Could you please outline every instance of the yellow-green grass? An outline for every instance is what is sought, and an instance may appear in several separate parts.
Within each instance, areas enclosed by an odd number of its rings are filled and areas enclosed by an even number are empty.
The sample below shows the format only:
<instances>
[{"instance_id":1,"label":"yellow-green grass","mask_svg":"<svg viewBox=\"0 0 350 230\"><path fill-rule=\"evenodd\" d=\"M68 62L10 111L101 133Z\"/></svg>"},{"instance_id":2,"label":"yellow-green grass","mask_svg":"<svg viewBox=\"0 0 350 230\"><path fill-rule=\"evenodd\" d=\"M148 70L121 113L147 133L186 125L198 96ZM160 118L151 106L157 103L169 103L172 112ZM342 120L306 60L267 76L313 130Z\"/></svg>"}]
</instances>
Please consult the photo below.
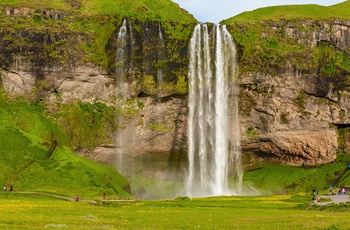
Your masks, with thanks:
<instances>
[{"instance_id":1,"label":"yellow-green grass","mask_svg":"<svg viewBox=\"0 0 350 230\"><path fill-rule=\"evenodd\" d=\"M185 199L154 201L142 201L118 203L112 203L102 206L86 203L66 201L44 195L3 193L0 196L0 229L35 229L64 227L66 229L347 229L350 224L348 205L341 205L337 212L326 208L321 211L310 206L308 198L286 196L232 197L223 197L196 199Z\"/></svg>"}]
</instances>

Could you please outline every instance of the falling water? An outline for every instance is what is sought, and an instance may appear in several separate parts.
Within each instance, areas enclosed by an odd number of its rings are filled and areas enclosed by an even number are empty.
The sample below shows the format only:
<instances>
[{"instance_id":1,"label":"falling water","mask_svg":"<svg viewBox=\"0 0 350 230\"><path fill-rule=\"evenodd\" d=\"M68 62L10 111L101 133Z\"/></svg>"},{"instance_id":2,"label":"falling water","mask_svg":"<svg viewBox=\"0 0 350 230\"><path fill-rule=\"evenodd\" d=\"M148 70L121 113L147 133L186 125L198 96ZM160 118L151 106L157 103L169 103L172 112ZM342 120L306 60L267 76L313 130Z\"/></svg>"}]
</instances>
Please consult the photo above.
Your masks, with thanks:
<instances>
[{"instance_id":1,"label":"falling water","mask_svg":"<svg viewBox=\"0 0 350 230\"><path fill-rule=\"evenodd\" d=\"M158 83L162 83L163 79L163 72L162 61L164 61L166 57L165 56L165 51L164 40L161 28L160 22L159 21L158 43L158 48L157 52L158 66L157 77L157 81Z\"/></svg>"},{"instance_id":2,"label":"falling water","mask_svg":"<svg viewBox=\"0 0 350 230\"><path fill-rule=\"evenodd\" d=\"M126 70L125 63L126 58L125 57L127 53L128 37L128 21L124 18L122 25L119 29L117 39L116 60L116 79L117 95L116 93L117 98L123 98L123 81L126 74ZM123 140L121 135L117 133L116 139L117 149L117 168L121 174L123 170L122 166L123 156ZM117 122L119 125L123 124L123 119L121 115L117 116Z\"/></svg>"},{"instance_id":3,"label":"falling water","mask_svg":"<svg viewBox=\"0 0 350 230\"><path fill-rule=\"evenodd\" d=\"M186 195L191 197L208 196L228 195L241 193L242 173L240 149L240 142L238 110L238 88L236 82L236 50L234 42L231 36L224 26L218 25L214 25L211 32L206 24L201 24L196 26L190 42L189 85L190 90L189 93L188 150L188 164L189 162L188 174L185 184ZM235 177L237 184L233 190L229 189L228 180L229 174Z\"/></svg>"},{"instance_id":4,"label":"falling water","mask_svg":"<svg viewBox=\"0 0 350 230\"><path fill-rule=\"evenodd\" d=\"M163 63L166 58L164 40L161 28L161 24L159 21L158 28L158 42L157 57L158 61L157 78L157 94L158 102L160 102L161 94L161 89L162 91L161 85L163 81L164 77L163 68Z\"/></svg>"},{"instance_id":5,"label":"falling water","mask_svg":"<svg viewBox=\"0 0 350 230\"><path fill-rule=\"evenodd\" d=\"M127 41L127 21L128 20L124 19L122 25L119 29L117 39L116 61L116 69L117 83L121 83L122 80L125 73L124 74L125 70L124 60L125 60L124 56L126 51ZM117 84L117 86L119 85L121 84Z\"/></svg>"}]
</instances>

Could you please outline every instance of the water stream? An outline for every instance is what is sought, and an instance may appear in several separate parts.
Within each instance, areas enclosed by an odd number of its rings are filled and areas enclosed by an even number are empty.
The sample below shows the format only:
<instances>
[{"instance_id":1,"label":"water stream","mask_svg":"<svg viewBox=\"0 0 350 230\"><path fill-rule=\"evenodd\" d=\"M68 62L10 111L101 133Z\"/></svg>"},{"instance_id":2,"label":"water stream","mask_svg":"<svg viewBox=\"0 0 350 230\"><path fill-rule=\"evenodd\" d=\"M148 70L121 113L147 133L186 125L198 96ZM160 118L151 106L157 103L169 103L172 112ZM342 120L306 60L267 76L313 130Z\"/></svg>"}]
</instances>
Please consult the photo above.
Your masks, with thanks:
<instances>
[{"instance_id":1,"label":"water stream","mask_svg":"<svg viewBox=\"0 0 350 230\"><path fill-rule=\"evenodd\" d=\"M189 72L188 76L189 80L189 106L188 129L188 171L185 183L185 194L190 197L211 196L241 194L242 174L240 143L240 134L238 110L238 93L236 79L237 66L236 61L236 48L233 39L224 26L216 25L211 29L205 24L201 24L196 26L190 42L190 55ZM235 178L235 186L229 187L229 176Z\"/></svg>"}]
</instances>

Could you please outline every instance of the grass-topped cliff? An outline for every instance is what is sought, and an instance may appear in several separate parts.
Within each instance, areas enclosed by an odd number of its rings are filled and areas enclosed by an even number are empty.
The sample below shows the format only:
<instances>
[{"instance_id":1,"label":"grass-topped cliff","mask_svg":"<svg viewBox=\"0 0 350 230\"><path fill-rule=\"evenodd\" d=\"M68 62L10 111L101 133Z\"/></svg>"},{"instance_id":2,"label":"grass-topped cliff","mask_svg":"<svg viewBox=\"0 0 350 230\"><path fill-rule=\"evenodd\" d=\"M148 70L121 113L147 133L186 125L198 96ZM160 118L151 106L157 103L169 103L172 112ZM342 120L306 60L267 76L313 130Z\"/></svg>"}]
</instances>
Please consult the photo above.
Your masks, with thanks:
<instances>
[{"instance_id":1,"label":"grass-topped cliff","mask_svg":"<svg viewBox=\"0 0 350 230\"><path fill-rule=\"evenodd\" d=\"M108 68L108 60L106 48L111 37L121 25L124 18L132 20L135 24L150 21L161 22L163 30L167 33L169 38L187 39L192 29L187 29L185 25L197 23L195 18L176 4L168 0L157 1L143 0L132 1L122 0L113 1L109 0L99 1L76 0L32 1L18 0L14 1L0 0L0 22L3 26L2 35L6 37L2 51L8 55L0 58L3 68L13 63L15 52L19 56L19 51L27 56L27 60L38 66L46 65L71 66L84 62Z\"/></svg>"},{"instance_id":2,"label":"grass-topped cliff","mask_svg":"<svg viewBox=\"0 0 350 230\"><path fill-rule=\"evenodd\" d=\"M160 0L156 1L150 0L138 0L130 2L129 0L104 0L102 1L96 0L44 0L40 1L30 0L0 0L0 5L3 5L13 7L26 7L33 8L39 11L40 10L51 9L66 12L72 14L77 14L83 16L110 15L117 15L123 17L136 18L140 20L144 20L146 19L153 20L170 21L182 23L191 23L195 21L193 16L181 8L174 2L167 0Z\"/></svg>"}]
</instances>

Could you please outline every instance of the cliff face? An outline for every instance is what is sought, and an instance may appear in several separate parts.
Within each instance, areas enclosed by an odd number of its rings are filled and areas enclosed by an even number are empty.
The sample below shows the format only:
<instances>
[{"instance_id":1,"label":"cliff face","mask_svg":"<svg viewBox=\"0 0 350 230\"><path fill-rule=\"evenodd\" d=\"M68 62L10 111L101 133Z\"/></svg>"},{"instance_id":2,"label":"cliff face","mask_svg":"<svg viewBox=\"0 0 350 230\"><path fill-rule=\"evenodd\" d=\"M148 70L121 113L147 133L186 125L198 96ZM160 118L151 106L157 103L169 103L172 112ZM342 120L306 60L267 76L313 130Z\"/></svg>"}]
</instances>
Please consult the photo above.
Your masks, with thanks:
<instances>
[{"instance_id":1,"label":"cliff face","mask_svg":"<svg viewBox=\"0 0 350 230\"><path fill-rule=\"evenodd\" d=\"M108 18L108 23L112 22L113 29L109 34L101 60L91 54L94 34L72 29L65 23L44 22L48 27L35 30L25 27L2 29L0 33L1 84L8 94L24 95L34 101L43 100L49 103L68 103L73 100L93 103L99 101L116 106L121 112L117 117L120 127L116 135L114 147L127 154L136 155L147 153L169 153L175 157L185 154L187 150L187 70L188 66L187 51L191 32L194 26L168 22L125 20L125 43L121 42L121 29L124 20ZM312 164L333 161L336 151L349 151L345 148L349 143L347 131L350 126L349 63L348 58L350 51L349 41L350 22L335 21L269 22L253 25L260 28L257 33L260 40L271 46L282 45L284 41L295 48L287 52L280 47L264 49L259 43L249 46L236 37L240 53L239 60L241 72L239 77L240 91L240 108L242 143L242 149L248 158L270 158L289 163L298 164L305 161ZM234 36L243 35L249 37L252 30L249 26L237 24L229 27ZM55 17L44 20L63 20L61 14L56 12ZM118 49L122 51L122 61L118 61ZM23 23L32 23L30 19L23 17Z\"/></svg>"},{"instance_id":2,"label":"cliff face","mask_svg":"<svg viewBox=\"0 0 350 230\"><path fill-rule=\"evenodd\" d=\"M346 146L349 141L348 134L340 135L344 130L348 130L350 118L349 109L349 53L349 35L350 29L349 22L336 20L332 21L307 21L291 22L281 21L280 23L264 22L262 26L261 36L263 40L284 40L286 46L298 46L298 50L286 51L282 49L283 54L275 59L281 63L266 62L266 65L272 65L272 73L247 70L242 72L240 77L242 114L243 149L250 150L264 157L276 158L286 162L295 163L300 163L305 160L312 164L317 163L328 162L335 158L335 151L348 151ZM262 69L267 68L263 64Z\"/></svg>"}]
</instances>

